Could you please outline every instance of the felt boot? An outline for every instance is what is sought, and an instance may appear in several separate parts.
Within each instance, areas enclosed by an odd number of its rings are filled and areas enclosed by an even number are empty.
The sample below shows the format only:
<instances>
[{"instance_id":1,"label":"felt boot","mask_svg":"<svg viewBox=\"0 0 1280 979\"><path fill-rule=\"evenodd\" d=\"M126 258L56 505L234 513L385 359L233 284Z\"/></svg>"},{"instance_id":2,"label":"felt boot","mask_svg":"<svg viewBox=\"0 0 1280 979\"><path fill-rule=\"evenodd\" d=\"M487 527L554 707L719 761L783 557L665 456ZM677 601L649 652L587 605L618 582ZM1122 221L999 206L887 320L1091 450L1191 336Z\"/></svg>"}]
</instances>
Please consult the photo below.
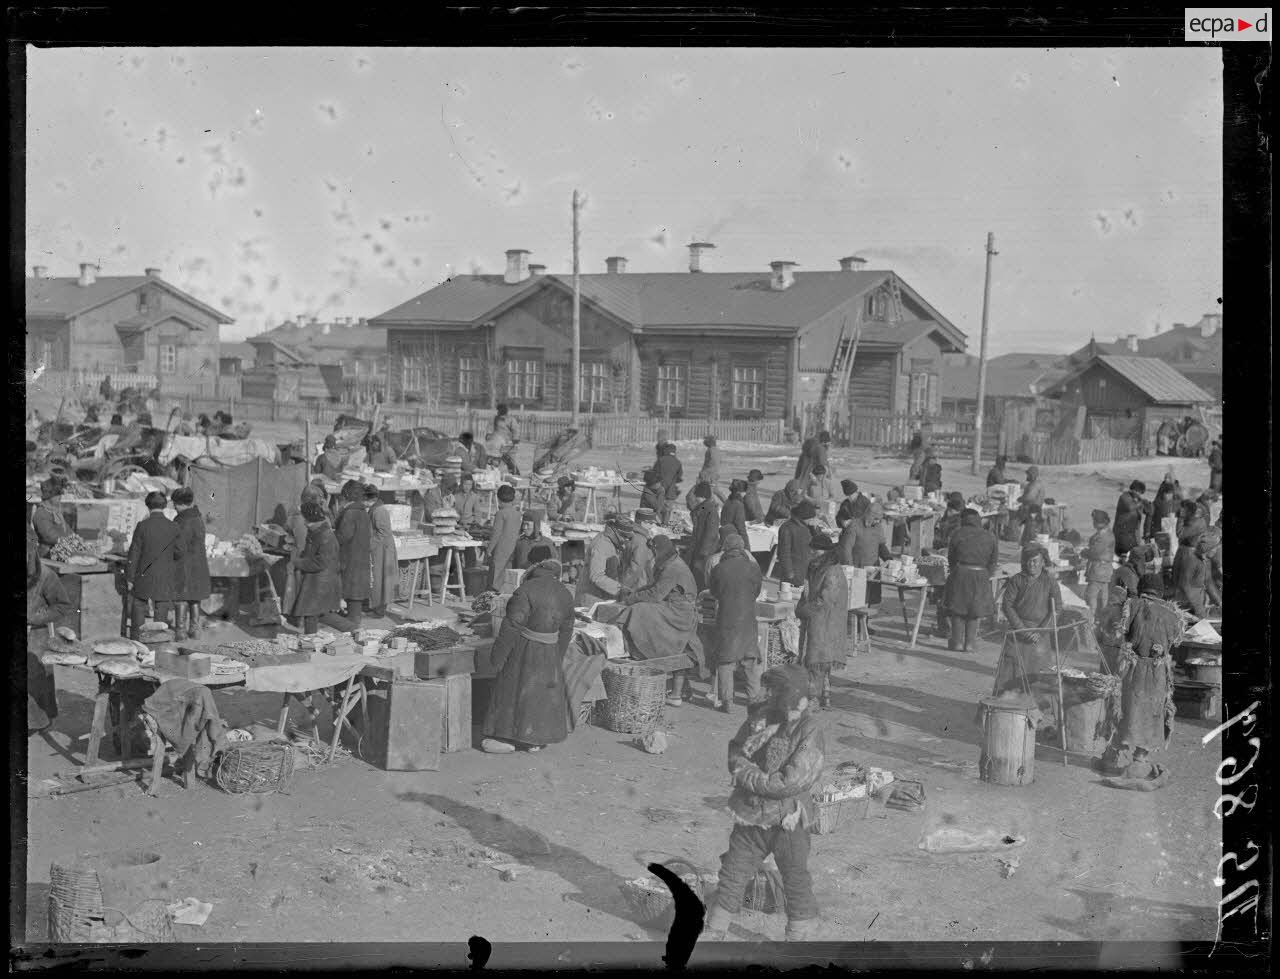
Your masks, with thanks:
<instances>
[{"instance_id":1,"label":"felt boot","mask_svg":"<svg viewBox=\"0 0 1280 979\"><path fill-rule=\"evenodd\" d=\"M703 941L723 941L727 936L728 930L735 916L716 902L711 909L705 921L701 937Z\"/></svg>"}]
</instances>

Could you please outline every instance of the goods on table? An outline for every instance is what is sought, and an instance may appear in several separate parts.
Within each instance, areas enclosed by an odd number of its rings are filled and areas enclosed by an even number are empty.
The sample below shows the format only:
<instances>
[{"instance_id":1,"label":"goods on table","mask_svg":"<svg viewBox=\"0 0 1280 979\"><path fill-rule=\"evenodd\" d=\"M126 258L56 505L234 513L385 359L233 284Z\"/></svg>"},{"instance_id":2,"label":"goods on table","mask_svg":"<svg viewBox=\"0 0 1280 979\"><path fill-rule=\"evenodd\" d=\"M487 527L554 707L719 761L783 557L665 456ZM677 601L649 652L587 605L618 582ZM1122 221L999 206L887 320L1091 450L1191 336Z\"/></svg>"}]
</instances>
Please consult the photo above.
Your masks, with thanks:
<instances>
[{"instance_id":1,"label":"goods on table","mask_svg":"<svg viewBox=\"0 0 1280 979\"><path fill-rule=\"evenodd\" d=\"M447 536L456 533L459 516L458 512L452 508L446 508L433 511L430 515L433 531L438 536Z\"/></svg>"},{"instance_id":2,"label":"goods on table","mask_svg":"<svg viewBox=\"0 0 1280 979\"><path fill-rule=\"evenodd\" d=\"M228 658L223 656L213 656L211 660L210 676L225 678L244 676L249 668L249 664L245 662Z\"/></svg>"},{"instance_id":3,"label":"goods on table","mask_svg":"<svg viewBox=\"0 0 1280 979\"><path fill-rule=\"evenodd\" d=\"M106 656L134 656L139 652L149 649L144 644L123 638L110 638L94 642L92 649L94 653Z\"/></svg>"},{"instance_id":4,"label":"goods on table","mask_svg":"<svg viewBox=\"0 0 1280 979\"><path fill-rule=\"evenodd\" d=\"M142 675L142 669L137 663L126 660L111 660L100 663L97 668L99 671L120 679L133 678Z\"/></svg>"},{"instance_id":5,"label":"goods on table","mask_svg":"<svg viewBox=\"0 0 1280 979\"><path fill-rule=\"evenodd\" d=\"M96 558L104 552L103 547L97 544L86 541L74 533L68 533L58 540L51 549L49 557L53 561L59 563L71 563L72 558L84 556L95 558L88 563L96 563ZM110 543L109 539L102 543L109 547Z\"/></svg>"},{"instance_id":6,"label":"goods on table","mask_svg":"<svg viewBox=\"0 0 1280 979\"><path fill-rule=\"evenodd\" d=\"M607 470L594 467L587 467L574 474L575 482L582 484L617 484L623 482L621 474L614 470Z\"/></svg>"},{"instance_id":7,"label":"goods on table","mask_svg":"<svg viewBox=\"0 0 1280 979\"><path fill-rule=\"evenodd\" d=\"M100 563L99 559L85 554L77 554L67 558L65 563L69 566L78 567L94 567Z\"/></svg>"},{"instance_id":8,"label":"goods on table","mask_svg":"<svg viewBox=\"0 0 1280 979\"><path fill-rule=\"evenodd\" d=\"M383 638L382 643L386 647L396 640L404 640L415 645L421 650L433 650L450 648L460 643L465 637L447 626L425 627L421 625L406 624L396 628Z\"/></svg>"},{"instance_id":9,"label":"goods on table","mask_svg":"<svg viewBox=\"0 0 1280 979\"><path fill-rule=\"evenodd\" d=\"M277 666L300 662L309 662L311 654L310 650L291 649L281 643L258 639L248 639L220 644L217 648L220 655L233 661L239 661L249 667Z\"/></svg>"},{"instance_id":10,"label":"goods on table","mask_svg":"<svg viewBox=\"0 0 1280 979\"><path fill-rule=\"evenodd\" d=\"M264 553L261 541L254 534L245 534L235 541L226 541L214 539L210 545L210 538L214 535L206 535L206 555L210 558L223 557L239 551L246 559L262 558Z\"/></svg>"},{"instance_id":11,"label":"goods on table","mask_svg":"<svg viewBox=\"0 0 1280 979\"><path fill-rule=\"evenodd\" d=\"M67 666L82 665L87 662L87 655L82 653L60 652L47 652L41 658L41 662L45 665L63 665Z\"/></svg>"},{"instance_id":12,"label":"goods on table","mask_svg":"<svg viewBox=\"0 0 1280 979\"><path fill-rule=\"evenodd\" d=\"M604 531L604 525L570 522L561 525L562 532L567 540L587 540Z\"/></svg>"}]
</instances>

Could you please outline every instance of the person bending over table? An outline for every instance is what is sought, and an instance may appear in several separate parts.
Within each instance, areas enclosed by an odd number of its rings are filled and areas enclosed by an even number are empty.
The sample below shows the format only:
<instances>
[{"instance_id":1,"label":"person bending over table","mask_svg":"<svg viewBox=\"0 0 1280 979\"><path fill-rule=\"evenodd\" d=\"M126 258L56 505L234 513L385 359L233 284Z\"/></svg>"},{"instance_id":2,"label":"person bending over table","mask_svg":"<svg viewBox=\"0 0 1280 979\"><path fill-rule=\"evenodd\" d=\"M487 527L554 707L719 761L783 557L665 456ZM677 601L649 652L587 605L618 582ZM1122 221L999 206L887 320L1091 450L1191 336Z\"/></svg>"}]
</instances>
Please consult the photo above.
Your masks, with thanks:
<instances>
[{"instance_id":1,"label":"person bending over table","mask_svg":"<svg viewBox=\"0 0 1280 979\"><path fill-rule=\"evenodd\" d=\"M786 483L783 489L776 492L772 497L764 518L765 523L772 526L786 521L790 516L793 508L805 500L804 490L800 479L792 479Z\"/></svg>"},{"instance_id":2,"label":"person bending over table","mask_svg":"<svg viewBox=\"0 0 1280 979\"><path fill-rule=\"evenodd\" d=\"M999 564L999 543L993 534L983 528L980 513L970 508L962 512L960 527L950 537L948 549L948 576L944 589L942 606L946 611L949 636L948 647L950 651L968 652L976 642L980 620L995 613L990 580Z\"/></svg>"},{"instance_id":3,"label":"person bending over table","mask_svg":"<svg viewBox=\"0 0 1280 979\"><path fill-rule=\"evenodd\" d=\"M570 729L570 706L563 666L565 653L573 636L575 617L574 601L568 589L560 582L561 564L552 558L549 546L540 543L528 553L533 565L508 602L501 629L493 644L492 661L498 673L484 722L481 750L491 753L511 753L519 746L530 752L566 740Z\"/></svg>"},{"instance_id":4,"label":"person bending over table","mask_svg":"<svg viewBox=\"0 0 1280 979\"><path fill-rule=\"evenodd\" d=\"M1002 609L1012 629L1018 654L1029 683L1033 683L1038 676L1047 672L1052 664L1052 638L1048 633L1023 631L1035 629L1049 629L1053 619L1052 607L1062 608L1061 592L1057 580L1046 571L1047 555L1043 547L1032 545L1022 550L1022 570L1007 581L1002 602ZM1016 669L1010 659L1003 658L996 680L997 690L1019 690L1022 684L1022 672Z\"/></svg>"},{"instance_id":5,"label":"person bending over table","mask_svg":"<svg viewBox=\"0 0 1280 979\"><path fill-rule=\"evenodd\" d=\"M606 519L605 529L590 540L586 546L585 561L577 580L575 594L575 605L588 606L596 602L617 599L620 589L619 579L622 569L622 557L627 543L634 533L634 523L623 515L611 514Z\"/></svg>"},{"instance_id":6,"label":"person bending over table","mask_svg":"<svg viewBox=\"0 0 1280 979\"><path fill-rule=\"evenodd\" d=\"M657 518L653 510L643 507L635 511L634 531L631 537L625 544L619 558L620 571L618 580L620 588L633 591L647 586L652 582L653 554L648 545L650 540L657 532Z\"/></svg>"}]
</instances>

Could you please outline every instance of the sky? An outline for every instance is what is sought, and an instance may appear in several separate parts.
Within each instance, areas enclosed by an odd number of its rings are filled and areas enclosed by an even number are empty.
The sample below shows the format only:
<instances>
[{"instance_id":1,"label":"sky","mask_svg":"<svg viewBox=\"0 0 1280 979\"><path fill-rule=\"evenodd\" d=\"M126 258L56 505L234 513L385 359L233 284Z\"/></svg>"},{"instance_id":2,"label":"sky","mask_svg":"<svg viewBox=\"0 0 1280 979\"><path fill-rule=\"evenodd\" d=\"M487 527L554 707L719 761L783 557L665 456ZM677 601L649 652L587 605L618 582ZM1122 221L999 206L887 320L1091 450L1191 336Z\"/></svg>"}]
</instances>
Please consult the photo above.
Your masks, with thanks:
<instances>
[{"instance_id":1,"label":"sky","mask_svg":"<svg viewBox=\"0 0 1280 979\"><path fill-rule=\"evenodd\" d=\"M986 234L994 232L989 352L1072 350L1090 339L1140 334L1222 309L1221 56L1215 47L1179 49L784 50L780 49L27 48L27 265L48 265L50 275L75 275L80 262L98 262L102 275L136 275L157 266L165 279L236 318L223 339L250 336L295 315L374 317L456 274L503 272L506 248L525 248L551 272L571 272L571 196L582 192L581 269L601 273L607 256L625 255L630 272L684 271L690 240L713 242L707 271L761 270L777 258L800 262L799 270L837 270L840 256L864 255L868 269L891 268L966 334L977 354L981 322Z\"/></svg>"}]
</instances>

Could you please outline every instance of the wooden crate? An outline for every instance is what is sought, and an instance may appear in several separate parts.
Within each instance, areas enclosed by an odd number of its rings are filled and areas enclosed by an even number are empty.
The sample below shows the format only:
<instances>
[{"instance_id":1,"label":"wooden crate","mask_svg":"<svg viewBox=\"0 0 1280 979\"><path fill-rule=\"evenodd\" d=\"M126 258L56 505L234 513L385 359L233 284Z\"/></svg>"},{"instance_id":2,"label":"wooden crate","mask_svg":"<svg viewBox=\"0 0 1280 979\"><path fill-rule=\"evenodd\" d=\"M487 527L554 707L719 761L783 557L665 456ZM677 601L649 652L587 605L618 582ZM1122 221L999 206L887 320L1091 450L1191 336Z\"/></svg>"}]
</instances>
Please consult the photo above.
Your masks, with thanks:
<instances>
[{"instance_id":1,"label":"wooden crate","mask_svg":"<svg viewBox=\"0 0 1280 979\"><path fill-rule=\"evenodd\" d=\"M380 686L366 693L367 724L364 756L375 766L387 771L439 771L443 742L446 689L441 682L397 681L384 687Z\"/></svg>"},{"instance_id":2,"label":"wooden crate","mask_svg":"<svg viewBox=\"0 0 1280 979\"><path fill-rule=\"evenodd\" d=\"M468 676L475 671L475 649L471 646L460 645L453 648L418 652L414 654L415 662L415 674L417 678L429 680L464 674Z\"/></svg>"},{"instance_id":3,"label":"wooden crate","mask_svg":"<svg viewBox=\"0 0 1280 979\"><path fill-rule=\"evenodd\" d=\"M445 677L425 682L440 688L443 692L443 708L441 728L442 750L450 753L468 750L472 748L472 701L471 678L470 673Z\"/></svg>"}]
</instances>

